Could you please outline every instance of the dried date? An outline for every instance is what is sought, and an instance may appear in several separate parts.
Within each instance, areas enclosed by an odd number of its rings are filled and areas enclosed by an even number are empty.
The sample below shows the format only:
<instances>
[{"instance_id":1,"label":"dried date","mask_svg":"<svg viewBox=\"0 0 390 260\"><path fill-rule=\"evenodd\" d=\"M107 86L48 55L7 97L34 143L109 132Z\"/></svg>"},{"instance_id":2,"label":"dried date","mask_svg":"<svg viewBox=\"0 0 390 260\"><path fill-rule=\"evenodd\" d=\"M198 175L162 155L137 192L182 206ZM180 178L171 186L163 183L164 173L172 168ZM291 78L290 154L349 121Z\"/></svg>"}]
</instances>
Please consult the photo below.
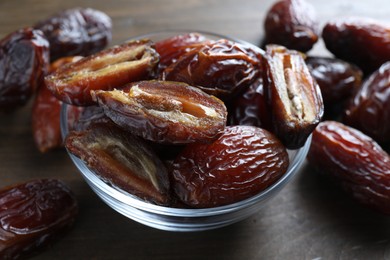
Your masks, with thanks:
<instances>
[{"instance_id":1,"label":"dried date","mask_svg":"<svg viewBox=\"0 0 390 260\"><path fill-rule=\"evenodd\" d=\"M361 132L355 129L334 121L324 121L319 124L313 133L311 146L307 157L311 165L328 176L332 177L342 188L356 199L362 203L390 215L390 156L372 139Z\"/></svg>"},{"instance_id":2,"label":"dried date","mask_svg":"<svg viewBox=\"0 0 390 260\"><path fill-rule=\"evenodd\" d=\"M237 202L255 195L268 187L278 180L287 170L289 163L287 151L280 141L271 133L263 129L251 126L227 126L223 134L210 144L204 144L196 143L187 145L174 161L172 166L173 186L175 193L182 202L189 206L198 208L215 207Z\"/></svg>"},{"instance_id":3,"label":"dried date","mask_svg":"<svg viewBox=\"0 0 390 260\"><path fill-rule=\"evenodd\" d=\"M344 118L344 122L362 131L379 142L390 142L390 61L384 64L366 80L354 96L345 112Z\"/></svg>"},{"instance_id":4,"label":"dried date","mask_svg":"<svg viewBox=\"0 0 390 260\"><path fill-rule=\"evenodd\" d=\"M213 139L222 132L226 124L227 111L223 102L217 98L207 94L199 89L180 82L160 81L152 80L131 83L122 89L109 91L93 91L92 94L97 103L104 109L106 115L117 124L123 128L137 135L149 140L161 143L168 143L181 144L199 141L207 142Z\"/></svg>"},{"instance_id":5,"label":"dried date","mask_svg":"<svg viewBox=\"0 0 390 260\"><path fill-rule=\"evenodd\" d=\"M367 75L378 69L382 64L390 60L390 25L369 18L355 17L350 17L346 18L339 18L328 22L323 29L322 36L327 49L337 57L355 64L361 68Z\"/></svg>"},{"instance_id":6,"label":"dried date","mask_svg":"<svg viewBox=\"0 0 390 260\"><path fill-rule=\"evenodd\" d=\"M34 28L41 30L50 43L50 58L52 62L59 58L69 56L77 56L75 55L88 56L105 48L111 40L112 36L112 22L110 17L101 11L90 8L75 8L65 10L37 23Z\"/></svg>"},{"instance_id":7,"label":"dried date","mask_svg":"<svg viewBox=\"0 0 390 260\"><path fill-rule=\"evenodd\" d=\"M52 242L72 226L78 212L78 204L76 199L71 191L63 182L53 179L44 179L40 180L35 180L2 189L0 192L0 259L15 259L30 254Z\"/></svg>"},{"instance_id":8,"label":"dried date","mask_svg":"<svg viewBox=\"0 0 390 260\"><path fill-rule=\"evenodd\" d=\"M49 44L43 35L41 31L35 30L31 28L24 28L12 33L0 40L0 110L9 111L26 104L30 98L35 92L38 87L43 81L44 74L47 73L49 62Z\"/></svg>"},{"instance_id":9,"label":"dried date","mask_svg":"<svg viewBox=\"0 0 390 260\"><path fill-rule=\"evenodd\" d=\"M265 35L265 44L275 44L282 45L290 49L293 49L305 52L309 51L318 40L319 36L319 32L317 16L313 6L309 3L303 0L282 0L275 3L267 13L264 23Z\"/></svg>"},{"instance_id":10,"label":"dried date","mask_svg":"<svg viewBox=\"0 0 390 260\"><path fill-rule=\"evenodd\" d=\"M141 139L119 128L112 123L97 123L83 131L73 131L69 133L65 140L65 145L69 152L80 158L92 170L102 179L112 185L120 188L147 201L163 205L167 205L170 199L169 194L170 185L168 173L163 163L158 158L150 147Z\"/></svg>"},{"instance_id":11,"label":"dried date","mask_svg":"<svg viewBox=\"0 0 390 260\"><path fill-rule=\"evenodd\" d=\"M307 139L321 119L323 115L324 109L320 88L310 73L304 60L301 54L296 51L290 50L278 45L268 45L266 51L267 52L264 58L264 87L268 103L271 113L272 128L277 137L282 141L287 148L294 149L303 146Z\"/></svg>"},{"instance_id":12,"label":"dried date","mask_svg":"<svg viewBox=\"0 0 390 260\"><path fill-rule=\"evenodd\" d=\"M149 40L145 39L132 41L119 45L84 58L76 62L63 66L51 74L45 77L45 82L47 86L57 98L66 103L75 105L84 106L94 104L90 92L92 90L107 90L121 87L130 82L149 78L153 77L160 57L154 48L154 44Z\"/></svg>"}]
</instances>

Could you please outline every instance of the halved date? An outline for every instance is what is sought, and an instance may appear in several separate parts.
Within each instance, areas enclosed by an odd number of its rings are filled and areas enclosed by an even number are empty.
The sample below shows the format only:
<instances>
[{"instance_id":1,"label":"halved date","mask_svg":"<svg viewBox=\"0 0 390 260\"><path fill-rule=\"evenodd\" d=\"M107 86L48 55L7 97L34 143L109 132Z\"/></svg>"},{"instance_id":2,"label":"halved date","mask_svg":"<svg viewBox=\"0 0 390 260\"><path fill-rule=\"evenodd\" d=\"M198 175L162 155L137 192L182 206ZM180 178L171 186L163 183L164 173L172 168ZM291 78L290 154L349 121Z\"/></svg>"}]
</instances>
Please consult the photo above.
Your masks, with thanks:
<instances>
[{"instance_id":1,"label":"halved date","mask_svg":"<svg viewBox=\"0 0 390 260\"><path fill-rule=\"evenodd\" d=\"M311 146L307 157L310 164L321 172L331 177L351 195L362 203L390 215L390 157L374 140L357 130L335 121L324 121L319 124L313 133Z\"/></svg>"},{"instance_id":2,"label":"halved date","mask_svg":"<svg viewBox=\"0 0 390 260\"><path fill-rule=\"evenodd\" d=\"M66 103L76 105L89 105L93 104L92 98L90 94L90 90L107 90L121 87L130 82L149 78L153 77L160 57L154 48L154 44L149 40L140 40L132 41L119 45L84 58L76 62L63 66L51 74L45 77L45 82L47 86L53 93L56 97Z\"/></svg>"},{"instance_id":3,"label":"halved date","mask_svg":"<svg viewBox=\"0 0 390 260\"><path fill-rule=\"evenodd\" d=\"M289 164L289 160L287 152L282 143L271 133L261 128L250 126L228 126L223 133L214 142L207 144L196 143L187 145L181 153L176 158L173 163L172 177L174 190L179 199L188 206L199 208L212 207L220 206L236 202L254 196L274 183L286 172Z\"/></svg>"},{"instance_id":4,"label":"halved date","mask_svg":"<svg viewBox=\"0 0 390 260\"><path fill-rule=\"evenodd\" d=\"M287 148L294 149L303 146L307 139L321 119L323 115L324 109L323 102L319 86L311 75L301 54L297 51L289 50L284 47L276 45L267 45L266 54L264 60L264 85L265 91L272 114L272 123L273 131L276 135L285 144Z\"/></svg>"},{"instance_id":5,"label":"halved date","mask_svg":"<svg viewBox=\"0 0 390 260\"><path fill-rule=\"evenodd\" d=\"M32 253L36 250L40 249L60 236L65 231L71 227L78 212L78 204L76 199L70 189L61 181L54 179L43 179L39 180L35 180L9 187L3 188L0 192L0 259L15 259Z\"/></svg>"},{"instance_id":6,"label":"halved date","mask_svg":"<svg viewBox=\"0 0 390 260\"><path fill-rule=\"evenodd\" d=\"M173 143L177 144L188 143L199 141L207 142L213 139L222 132L226 124L227 111L223 102L217 98L207 94L199 89L180 82L161 81L154 80L148 81L134 82L119 90L105 91L93 91L92 94L97 103L104 109L106 115L111 118L114 122L123 128L137 135L149 140L161 143Z\"/></svg>"},{"instance_id":7,"label":"halved date","mask_svg":"<svg viewBox=\"0 0 390 260\"><path fill-rule=\"evenodd\" d=\"M92 170L102 179L110 184L150 202L165 205L169 204L169 177L164 165L149 146L141 139L119 128L113 123L97 123L87 129L82 131L73 131L69 133L65 140L65 145L69 152L80 158Z\"/></svg>"}]
</instances>

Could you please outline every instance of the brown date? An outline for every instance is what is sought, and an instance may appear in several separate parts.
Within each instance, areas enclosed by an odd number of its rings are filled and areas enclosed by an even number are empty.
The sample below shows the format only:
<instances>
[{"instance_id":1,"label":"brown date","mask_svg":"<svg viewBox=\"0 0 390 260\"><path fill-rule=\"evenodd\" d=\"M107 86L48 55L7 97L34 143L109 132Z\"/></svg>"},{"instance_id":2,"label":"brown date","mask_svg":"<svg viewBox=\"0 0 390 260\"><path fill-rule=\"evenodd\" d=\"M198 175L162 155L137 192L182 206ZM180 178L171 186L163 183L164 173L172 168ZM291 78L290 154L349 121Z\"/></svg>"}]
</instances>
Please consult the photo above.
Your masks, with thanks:
<instances>
[{"instance_id":1,"label":"brown date","mask_svg":"<svg viewBox=\"0 0 390 260\"><path fill-rule=\"evenodd\" d=\"M313 133L311 146L307 157L311 165L328 176L332 177L339 185L356 199L362 203L390 215L390 157L374 140L357 130L335 121L324 121L319 124Z\"/></svg>"},{"instance_id":2,"label":"brown date","mask_svg":"<svg viewBox=\"0 0 390 260\"><path fill-rule=\"evenodd\" d=\"M72 226L78 212L78 204L76 199L71 191L63 182L53 179L43 179L39 180L35 180L9 187L3 188L0 192L0 259L14 259L27 256L42 248L61 236L64 232Z\"/></svg>"},{"instance_id":3,"label":"brown date","mask_svg":"<svg viewBox=\"0 0 390 260\"><path fill-rule=\"evenodd\" d=\"M339 58L353 63L360 67L367 75L378 69L382 64L390 60L390 25L369 18L355 17L350 17L346 18L339 18L328 22L323 29L322 36L327 49Z\"/></svg>"},{"instance_id":4,"label":"brown date","mask_svg":"<svg viewBox=\"0 0 390 260\"><path fill-rule=\"evenodd\" d=\"M47 86L57 98L66 103L75 105L84 106L94 104L90 92L92 90L107 90L121 87L130 82L149 78L154 75L159 59L159 54L155 51L153 43L146 39L127 42L84 58L76 62L63 66L51 74L45 77L45 82Z\"/></svg>"},{"instance_id":5,"label":"brown date","mask_svg":"<svg viewBox=\"0 0 390 260\"><path fill-rule=\"evenodd\" d=\"M248 45L223 39L217 41L205 43L201 49L196 48L193 50L182 55L179 59L164 70L161 79L166 80L184 82L192 86L198 87L208 93L224 100L229 100L246 90L260 75L261 71L261 61L262 53L260 49L255 49Z\"/></svg>"},{"instance_id":6,"label":"brown date","mask_svg":"<svg viewBox=\"0 0 390 260\"><path fill-rule=\"evenodd\" d=\"M69 152L80 158L92 170L102 179L112 185L120 188L147 201L166 206L169 202L169 188L170 186L168 173L164 165L149 146L148 147L144 141L121 129L112 123L97 123L82 131L73 131L68 134L65 140L65 145Z\"/></svg>"},{"instance_id":7,"label":"brown date","mask_svg":"<svg viewBox=\"0 0 390 260\"><path fill-rule=\"evenodd\" d=\"M75 8L65 10L37 23L34 28L41 30L50 43L50 58L52 62L59 58L67 56L73 56L77 55L88 56L105 48L111 40L112 34L112 23L110 17L100 11L90 8Z\"/></svg>"},{"instance_id":8,"label":"brown date","mask_svg":"<svg viewBox=\"0 0 390 260\"><path fill-rule=\"evenodd\" d=\"M12 33L0 40L0 111L6 111L13 110L18 107L25 105L41 83L49 65L49 43L44 37L41 31L30 28L24 28Z\"/></svg>"},{"instance_id":9,"label":"brown date","mask_svg":"<svg viewBox=\"0 0 390 260\"><path fill-rule=\"evenodd\" d=\"M362 131L379 142L390 142L390 61L384 64L366 80L351 100L349 107L345 110L344 122Z\"/></svg>"},{"instance_id":10,"label":"brown date","mask_svg":"<svg viewBox=\"0 0 390 260\"><path fill-rule=\"evenodd\" d=\"M305 52L309 51L318 40L319 36L319 32L317 16L313 6L305 0L282 0L275 3L267 13L264 23L265 35L265 44L275 44L282 45L289 49L293 49Z\"/></svg>"},{"instance_id":11,"label":"brown date","mask_svg":"<svg viewBox=\"0 0 390 260\"><path fill-rule=\"evenodd\" d=\"M239 201L254 196L274 183L286 172L289 162L287 151L280 141L271 133L261 128L250 126L227 126L223 134L210 144L204 144L196 143L187 145L174 161L172 167L173 183L172 183L175 193L182 202L192 207L201 208L221 206Z\"/></svg>"},{"instance_id":12,"label":"brown date","mask_svg":"<svg viewBox=\"0 0 390 260\"><path fill-rule=\"evenodd\" d=\"M122 89L109 91L92 91L93 99L104 109L106 115L117 124L123 128L137 135L149 140L161 143L180 144L189 143L199 141L207 142L213 139L222 132L226 124L227 111L223 102L214 96L209 95L197 88L193 87L181 82L176 82L151 80L131 83Z\"/></svg>"},{"instance_id":13,"label":"brown date","mask_svg":"<svg viewBox=\"0 0 390 260\"><path fill-rule=\"evenodd\" d=\"M307 139L321 119L323 115L324 109L320 88L311 74L302 56L299 52L287 49L281 46L275 45L267 45L266 54L263 60L264 62L264 87L268 104L270 108L272 120L272 130L276 135L284 144L288 149L295 149L303 146Z\"/></svg>"}]
</instances>

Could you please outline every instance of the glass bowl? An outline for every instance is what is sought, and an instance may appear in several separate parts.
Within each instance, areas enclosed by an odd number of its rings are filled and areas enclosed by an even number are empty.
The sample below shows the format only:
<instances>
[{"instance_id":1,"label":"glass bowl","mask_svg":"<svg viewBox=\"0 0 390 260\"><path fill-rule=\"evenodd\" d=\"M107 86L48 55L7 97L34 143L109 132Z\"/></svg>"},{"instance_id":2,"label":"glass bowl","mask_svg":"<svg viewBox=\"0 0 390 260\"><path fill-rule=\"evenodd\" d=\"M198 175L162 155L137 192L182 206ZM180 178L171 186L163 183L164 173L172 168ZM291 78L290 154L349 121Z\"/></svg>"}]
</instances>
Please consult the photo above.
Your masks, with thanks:
<instances>
[{"instance_id":1,"label":"glass bowl","mask_svg":"<svg viewBox=\"0 0 390 260\"><path fill-rule=\"evenodd\" d=\"M218 207L197 209L177 208L155 205L140 199L135 196L108 184L98 177L93 171L88 168L82 160L70 153L69 156L88 184L97 195L109 206L118 212L135 221L154 228L171 231L199 231L213 229L229 225L244 219L259 211L264 204L272 197L276 195L294 176L300 170L301 166L305 159L312 139L309 137L305 144L302 148L295 150L288 150L290 160L290 164L287 171L282 177L269 187L256 195L247 199L231 204ZM132 38L135 39L148 38L155 41L161 40L176 35L195 31L169 31L148 34ZM68 105L63 104L61 111L61 129L63 138L68 134ZM261 51L258 47L246 42L217 34L196 31L213 40L224 38L247 44Z\"/></svg>"}]
</instances>

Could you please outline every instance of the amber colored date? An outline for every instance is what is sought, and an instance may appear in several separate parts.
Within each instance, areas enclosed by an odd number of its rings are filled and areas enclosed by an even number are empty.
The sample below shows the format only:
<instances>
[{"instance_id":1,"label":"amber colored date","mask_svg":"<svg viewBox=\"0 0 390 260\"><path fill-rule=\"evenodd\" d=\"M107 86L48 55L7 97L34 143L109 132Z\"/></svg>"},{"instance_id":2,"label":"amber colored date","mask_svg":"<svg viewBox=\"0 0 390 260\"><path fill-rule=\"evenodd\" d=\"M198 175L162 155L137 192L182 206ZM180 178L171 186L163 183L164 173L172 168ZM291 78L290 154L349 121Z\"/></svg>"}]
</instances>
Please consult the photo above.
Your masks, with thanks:
<instances>
[{"instance_id":1,"label":"amber colored date","mask_svg":"<svg viewBox=\"0 0 390 260\"><path fill-rule=\"evenodd\" d=\"M347 18L339 18L328 22L323 29L322 36L327 49L339 58L353 63L359 66L367 75L378 69L382 64L390 60L390 25L382 23L373 19L357 17L349 17Z\"/></svg>"},{"instance_id":2,"label":"amber colored date","mask_svg":"<svg viewBox=\"0 0 390 260\"><path fill-rule=\"evenodd\" d=\"M66 138L65 145L69 152L80 158L92 170L102 179L112 185L120 188L147 201L163 205L169 204L169 188L170 186L168 173L163 163L147 145L144 141L129 133L120 129L112 123L97 123L85 130L70 132Z\"/></svg>"},{"instance_id":3,"label":"amber colored date","mask_svg":"<svg viewBox=\"0 0 390 260\"><path fill-rule=\"evenodd\" d=\"M121 87L130 82L150 78L154 75L159 59L159 54L155 51L153 43L148 39L132 41L107 49L84 58L76 62L63 66L51 74L45 77L45 82L47 86L57 98L66 103L76 105L84 106L94 104L90 92L92 90L107 90Z\"/></svg>"},{"instance_id":4,"label":"amber colored date","mask_svg":"<svg viewBox=\"0 0 390 260\"><path fill-rule=\"evenodd\" d=\"M52 242L72 226L78 211L78 203L70 189L61 181L53 179L44 179L40 180L34 180L0 190L0 259L15 259L30 254Z\"/></svg>"},{"instance_id":5,"label":"amber colored date","mask_svg":"<svg viewBox=\"0 0 390 260\"><path fill-rule=\"evenodd\" d=\"M295 51L276 45L268 45L266 51L266 55L264 59L264 87L271 113L273 131L276 135L284 144L287 148L294 149L303 146L307 139L321 119L324 112L324 108L320 88L312 76L301 54Z\"/></svg>"},{"instance_id":6,"label":"amber colored date","mask_svg":"<svg viewBox=\"0 0 390 260\"><path fill-rule=\"evenodd\" d=\"M164 80L184 82L192 86L198 87L207 93L211 94L225 101L233 98L238 94L244 91L260 76L261 70L261 60L262 55L261 50L254 49L247 45L223 39L217 41L204 43L204 46L200 49L197 48L180 56L177 62L173 63L163 71L162 79Z\"/></svg>"},{"instance_id":7,"label":"amber colored date","mask_svg":"<svg viewBox=\"0 0 390 260\"><path fill-rule=\"evenodd\" d=\"M223 102L217 98L207 94L197 88L193 87L181 82L176 82L151 80L131 83L122 89L109 91L93 91L92 94L97 103L104 109L106 115L117 124L123 128L137 135L149 140L161 143L166 143L181 144L199 141L204 142L210 141L223 131L226 124L227 111Z\"/></svg>"},{"instance_id":8,"label":"amber colored date","mask_svg":"<svg viewBox=\"0 0 390 260\"><path fill-rule=\"evenodd\" d=\"M305 52L309 51L318 40L319 34L318 22L314 8L310 3L304 0L282 0L275 3L267 13L264 23L265 35L265 44L275 44L282 45L290 49L293 49Z\"/></svg>"},{"instance_id":9,"label":"amber colored date","mask_svg":"<svg viewBox=\"0 0 390 260\"><path fill-rule=\"evenodd\" d=\"M311 165L327 175L332 177L339 185L360 202L390 215L390 156L372 139L361 132L355 129L334 121L324 121L319 124L313 133L311 146L307 157Z\"/></svg>"},{"instance_id":10,"label":"amber colored date","mask_svg":"<svg viewBox=\"0 0 390 260\"><path fill-rule=\"evenodd\" d=\"M43 81L44 74L47 73L49 62L49 43L44 37L41 31L30 28L24 28L12 33L0 40L0 111L9 111L26 104L39 86Z\"/></svg>"},{"instance_id":11,"label":"amber colored date","mask_svg":"<svg viewBox=\"0 0 390 260\"><path fill-rule=\"evenodd\" d=\"M36 24L34 28L41 30L50 43L50 58L52 62L62 57L79 55L84 56L88 56L105 48L111 40L112 34L111 32L112 28L111 18L103 12L90 8L75 8L62 11Z\"/></svg>"},{"instance_id":12,"label":"amber colored date","mask_svg":"<svg viewBox=\"0 0 390 260\"><path fill-rule=\"evenodd\" d=\"M379 142L390 142L390 61L384 64L366 80L354 96L345 112L344 118L344 122L362 131Z\"/></svg>"},{"instance_id":13,"label":"amber colored date","mask_svg":"<svg viewBox=\"0 0 390 260\"><path fill-rule=\"evenodd\" d=\"M251 126L227 126L223 134L210 144L204 144L196 143L188 145L177 157L173 163L173 185L175 193L182 202L191 207L201 208L221 206L239 201L255 195L268 187L278 180L286 171L289 164L289 160L287 152L282 143L271 133L263 129Z\"/></svg>"}]
</instances>

